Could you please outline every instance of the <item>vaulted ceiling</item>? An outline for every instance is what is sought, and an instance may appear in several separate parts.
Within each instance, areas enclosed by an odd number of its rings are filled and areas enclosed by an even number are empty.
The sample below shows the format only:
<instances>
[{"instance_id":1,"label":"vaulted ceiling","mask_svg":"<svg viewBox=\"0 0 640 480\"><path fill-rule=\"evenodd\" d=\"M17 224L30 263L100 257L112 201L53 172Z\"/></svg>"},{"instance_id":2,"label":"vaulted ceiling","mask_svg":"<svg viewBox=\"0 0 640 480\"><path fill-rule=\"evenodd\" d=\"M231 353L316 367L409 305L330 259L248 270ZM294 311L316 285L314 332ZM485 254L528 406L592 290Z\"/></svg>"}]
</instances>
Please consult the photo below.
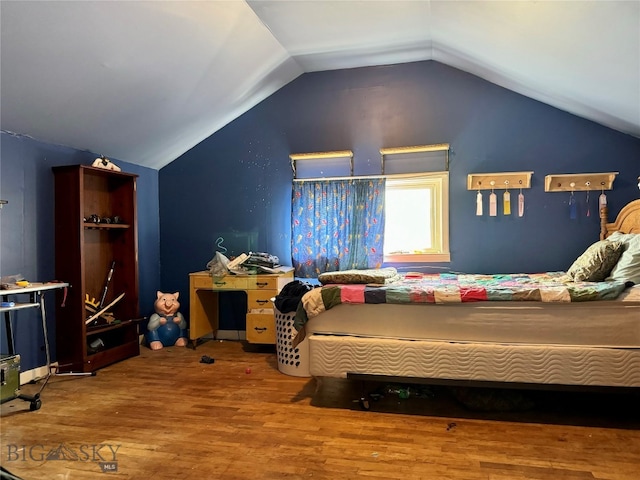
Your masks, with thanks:
<instances>
[{"instance_id":1,"label":"vaulted ceiling","mask_svg":"<svg viewBox=\"0 0 640 480\"><path fill-rule=\"evenodd\" d=\"M300 75L307 72L399 63L432 59L460 69L530 97L640 138L640 1L446 1L442 0L316 1L238 0L228 1L0 1L1 33L0 129L47 142L90 151L158 170Z\"/></svg>"}]
</instances>

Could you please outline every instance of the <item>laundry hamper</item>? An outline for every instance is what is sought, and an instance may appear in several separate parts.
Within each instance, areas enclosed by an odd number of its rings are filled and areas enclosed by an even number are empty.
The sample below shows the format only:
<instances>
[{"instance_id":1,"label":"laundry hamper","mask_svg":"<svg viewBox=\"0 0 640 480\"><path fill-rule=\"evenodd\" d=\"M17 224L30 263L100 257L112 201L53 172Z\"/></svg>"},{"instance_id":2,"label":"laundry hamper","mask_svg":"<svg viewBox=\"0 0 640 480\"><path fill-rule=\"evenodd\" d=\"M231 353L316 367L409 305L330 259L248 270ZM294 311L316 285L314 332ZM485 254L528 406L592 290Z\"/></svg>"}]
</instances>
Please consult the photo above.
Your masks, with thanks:
<instances>
[{"instance_id":1,"label":"laundry hamper","mask_svg":"<svg viewBox=\"0 0 640 480\"><path fill-rule=\"evenodd\" d=\"M310 377L309 368L309 350L308 341L306 338L295 347L292 346L292 341L297 332L294 327L295 311L286 313L281 313L274 304L274 311L276 326L276 348L278 368L280 372L288 375L302 377ZM275 298L271 298L272 303L275 302Z\"/></svg>"}]
</instances>

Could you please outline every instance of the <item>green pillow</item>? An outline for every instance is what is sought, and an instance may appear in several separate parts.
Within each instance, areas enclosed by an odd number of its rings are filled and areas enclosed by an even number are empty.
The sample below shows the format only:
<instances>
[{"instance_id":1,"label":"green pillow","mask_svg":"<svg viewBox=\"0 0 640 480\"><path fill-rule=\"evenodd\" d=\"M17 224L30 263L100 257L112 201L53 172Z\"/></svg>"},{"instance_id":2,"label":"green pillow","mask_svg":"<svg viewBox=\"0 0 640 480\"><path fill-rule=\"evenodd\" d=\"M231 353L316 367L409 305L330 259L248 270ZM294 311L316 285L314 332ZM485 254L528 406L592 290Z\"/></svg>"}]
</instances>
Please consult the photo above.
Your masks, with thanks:
<instances>
[{"instance_id":1,"label":"green pillow","mask_svg":"<svg viewBox=\"0 0 640 480\"><path fill-rule=\"evenodd\" d=\"M625 234L618 232L614 232L608 239L614 241L619 241L623 243L623 251L618 261L611 271L607 280L617 280L627 282L631 282L635 284L640 284L640 234Z\"/></svg>"},{"instance_id":2,"label":"green pillow","mask_svg":"<svg viewBox=\"0 0 640 480\"><path fill-rule=\"evenodd\" d=\"M593 244L579 257L575 260L567 272L567 275L574 281L582 281L597 282L604 281L618 261L622 253L624 244L618 241L602 240Z\"/></svg>"}]
</instances>

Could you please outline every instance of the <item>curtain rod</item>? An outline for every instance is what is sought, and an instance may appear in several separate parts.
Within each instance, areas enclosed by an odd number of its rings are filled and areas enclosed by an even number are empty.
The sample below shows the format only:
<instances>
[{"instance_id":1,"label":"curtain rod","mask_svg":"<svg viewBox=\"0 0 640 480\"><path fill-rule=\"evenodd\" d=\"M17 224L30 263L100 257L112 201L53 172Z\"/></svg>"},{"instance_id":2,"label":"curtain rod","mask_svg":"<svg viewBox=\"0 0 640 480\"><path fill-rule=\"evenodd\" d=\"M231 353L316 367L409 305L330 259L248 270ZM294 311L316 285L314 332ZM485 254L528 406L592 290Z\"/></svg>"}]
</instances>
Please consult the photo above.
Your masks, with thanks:
<instances>
[{"instance_id":1,"label":"curtain rod","mask_svg":"<svg viewBox=\"0 0 640 480\"><path fill-rule=\"evenodd\" d=\"M329 181L338 180L361 179L372 179L405 177L418 177L434 175L440 175L444 173L448 173L448 171L436 171L432 172L413 173L373 175L353 176L331 177L293 178L293 182L316 181Z\"/></svg>"}]
</instances>

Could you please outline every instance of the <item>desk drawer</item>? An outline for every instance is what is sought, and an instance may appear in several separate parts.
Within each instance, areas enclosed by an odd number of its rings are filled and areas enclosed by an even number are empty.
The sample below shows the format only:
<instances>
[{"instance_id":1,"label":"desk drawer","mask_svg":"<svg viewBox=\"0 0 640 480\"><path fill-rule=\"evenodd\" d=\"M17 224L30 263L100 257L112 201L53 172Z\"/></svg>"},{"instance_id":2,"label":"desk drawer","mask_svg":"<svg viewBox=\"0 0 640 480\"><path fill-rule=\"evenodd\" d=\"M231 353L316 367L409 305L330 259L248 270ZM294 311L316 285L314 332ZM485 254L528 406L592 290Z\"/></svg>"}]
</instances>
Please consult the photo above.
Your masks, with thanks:
<instances>
[{"instance_id":1,"label":"desk drawer","mask_svg":"<svg viewBox=\"0 0 640 480\"><path fill-rule=\"evenodd\" d=\"M212 277L208 275L203 275L197 274L199 275L191 275L191 282L192 288L197 289L212 289Z\"/></svg>"},{"instance_id":2,"label":"desk drawer","mask_svg":"<svg viewBox=\"0 0 640 480\"><path fill-rule=\"evenodd\" d=\"M277 292L281 286L292 280L286 275L227 275L223 277L212 277L206 274L191 275L193 288L198 289L221 290L275 290Z\"/></svg>"},{"instance_id":3,"label":"desk drawer","mask_svg":"<svg viewBox=\"0 0 640 480\"><path fill-rule=\"evenodd\" d=\"M277 290L247 290L247 302L248 310L263 308L273 308L273 303L269 300L277 295Z\"/></svg>"},{"instance_id":4,"label":"desk drawer","mask_svg":"<svg viewBox=\"0 0 640 480\"><path fill-rule=\"evenodd\" d=\"M246 290L248 281L247 280L248 277L242 276L238 276L228 275L228 276L212 278L212 288L216 290Z\"/></svg>"},{"instance_id":5,"label":"desk drawer","mask_svg":"<svg viewBox=\"0 0 640 480\"><path fill-rule=\"evenodd\" d=\"M278 290L278 283L279 277L275 275L257 275L253 276L247 277L247 289L252 290Z\"/></svg>"},{"instance_id":6,"label":"desk drawer","mask_svg":"<svg viewBox=\"0 0 640 480\"><path fill-rule=\"evenodd\" d=\"M246 340L251 343L268 344L276 344L275 319L274 314L251 313L246 314Z\"/></svg>"},{"instance_id":7,"label":"desk drawer","mask_svg":"<svg viewBox=\"0 0 640 480\"><path fill-rule=\"evenodd\" d=\"M197 275L192 277L193 283L193 288L197 289L218 290L247 290L247 281L248 277L244 276L239 276L229 275L222 277L214 277L207 275Z\"/></svg>"}]
</instances>

